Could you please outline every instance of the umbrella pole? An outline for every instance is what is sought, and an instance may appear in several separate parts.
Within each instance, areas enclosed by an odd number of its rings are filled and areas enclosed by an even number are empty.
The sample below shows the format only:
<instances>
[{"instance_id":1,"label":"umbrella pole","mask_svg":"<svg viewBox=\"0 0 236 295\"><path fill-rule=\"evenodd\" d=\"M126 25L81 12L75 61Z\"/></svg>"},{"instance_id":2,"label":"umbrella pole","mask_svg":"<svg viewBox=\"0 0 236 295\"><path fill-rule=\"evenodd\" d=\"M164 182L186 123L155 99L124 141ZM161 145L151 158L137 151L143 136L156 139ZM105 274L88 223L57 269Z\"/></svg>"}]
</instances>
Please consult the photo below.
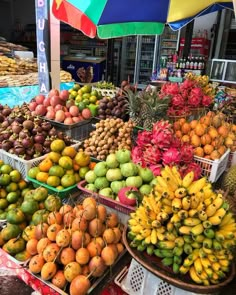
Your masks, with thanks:
<instances>
[{"instance_id":1,"label":"umbrella pole","mask_svg":"<svg viewBox=\"0 0 236 295\"><path fill-rule=\"evenodd\" d=\"M183 58L184 58L188 59L187 58L189 55L190 49L191 51L191 46L193 31L194 24L194 20L191 21L191 22L187 24L185 34L185 42L183 52Z\"/></svg>"}]
</instances>

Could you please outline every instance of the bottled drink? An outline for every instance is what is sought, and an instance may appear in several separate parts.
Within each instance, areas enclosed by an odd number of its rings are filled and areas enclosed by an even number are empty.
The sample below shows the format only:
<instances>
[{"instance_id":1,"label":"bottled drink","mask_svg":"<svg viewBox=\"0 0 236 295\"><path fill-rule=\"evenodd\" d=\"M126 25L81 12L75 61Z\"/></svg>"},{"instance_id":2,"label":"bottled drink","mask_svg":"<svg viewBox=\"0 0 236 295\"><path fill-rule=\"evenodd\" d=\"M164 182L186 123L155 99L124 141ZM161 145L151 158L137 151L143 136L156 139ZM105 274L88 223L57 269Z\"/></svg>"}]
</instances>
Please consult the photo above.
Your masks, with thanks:
<instances>
[{"instance_id":1,"label":"bottled drink","mask_svg":"<svg viewBox=\"0 0 236 295\"><path fill-rule=\"evenodd\" d=\"M194 70L197 70L198 68L198 57L196 55L194 63Z\"/></svg>"},{"instance_id":2,"label":"bottled drink","mask_svg":"<svg viewBox=\"0 0 236 295\"><path fill-rule=\"evenodd\" d=\"M190 59L190 63L189 67L191 70L194 69L194 59L192 56Z\"/></svg>"},{"instance_id":3,"label":"bottled drink","mask_svg":"<svg viewBox=\"0 0 236 295\"><path fill-rule=\"evenodd\" d=\"M188 56L185 67L187 68L185 69L189 69L190 67L190 56Z\"/></svg>"}]
</instances>

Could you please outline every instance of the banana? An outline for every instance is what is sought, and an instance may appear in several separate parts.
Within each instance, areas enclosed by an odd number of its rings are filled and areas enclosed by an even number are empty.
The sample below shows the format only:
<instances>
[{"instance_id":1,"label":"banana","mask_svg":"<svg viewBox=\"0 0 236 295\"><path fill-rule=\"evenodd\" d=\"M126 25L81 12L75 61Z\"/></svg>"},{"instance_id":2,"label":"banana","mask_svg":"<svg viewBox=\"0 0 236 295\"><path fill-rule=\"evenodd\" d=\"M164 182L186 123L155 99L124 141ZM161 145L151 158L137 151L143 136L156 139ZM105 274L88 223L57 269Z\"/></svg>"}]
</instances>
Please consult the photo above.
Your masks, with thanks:
<instances>
[{"instance_id":1,"label":"banana","mask_svg":"<svg viewBox=\"0 0 236 295\"><path fill-rule=\"evenodd\" d=\"M212 239L206 237L203 241L203 247L208 248L206 249L211 249L212 247L213 242Z\"/></svg>"},{"instance_id":2,"label":"banana","mask_svg":"<svg viewBox=\"0 0 236 295\"><path fill-rule=\"evenodd\" d=\"M173 191L177 190L178 186L178 184L174 177L173 178L172 174L170 174L164 169L163 170L162 168L161 175L166 182L169 186L169 188Z\"/></svg>"},{"instance_id":3,"label":"banana","mask_svg":"<svg viewBox=\"0 0 236 295\"><path fill-rule=\"evenodd\" d=\"M189 266L193 265L194 261L194 259L191 259L193 258L188 256L184 259L183 264L183 266L186 267L191 267Z\"/></svg>"},{"instance_id":4,"label":"banana","mask_svg":"<svg viewBox=\"0 0 236 295\"><path fill-rule=\"evenodd\" d=\"M222 242L222 245L224 249L233 249L231 248L235 247L236 243L235 240L226 240Z\"/></svg>"},{"instance_id":5,"label":"banana","mask_svg":"<svg viewBox=\"0 0 236 295\"><path fill-rule=\"evenodd\" d=\"M202 243L199 243L195 241L191 244L192 248L196 249L200 249L202 247Z\"/></svg>"},{"instance_id":6,"label":"banana","mask_svg":"<svg viewBox=\"0 0 236 295\"><path fill-rule=\"evenodd\" d=\"M192 235L183 235L183 240L184 238L185 243L190 244L194 241Z\"/></svg>"},{"instance_id":7,"label":"banana","mask_svg":"<svg viewBox=\"0 0 236 295\"><path fill-rule=\"evenodd\" d=\"M203 226L205 229L210 228L212 227L212 223L208 220L202 222Z\"/></svg>"},{"instance_id":8,"label":"banana","mask_svg":"<svg viewBox=\"0 0 236 295\"><path fill-rule=\"evenodd\" d=\"M168 213L167 213L163 211L162 211L158 213L156 219L162 223L168 219L169 219L169 217Z\"/></svg>"},{"instance_id":9,"label":"banana","mask_svg":"<svg viewBox=\"0 0 236 295\"><path fill-rule=\"evenodd\" d=\"M161 261L164 266L169 266L173 264L173 258L169 257L166 257L161 260Z\"/></svg>"},{"instance_id":10,"label":"banana","mask_svg":"<svg viewBox=\"0 0 236 295\"><path fill-rule=\"evenodd\" d=\"M139 224L137 220L133 219L130 219L129 218L128 223L130 226L135 226Z\"/></svg>"},{"instance_id":11,"label":"banana","mask_svg":"<svg viewBox=\"0 0 236 295\"><path fill-rule=\"evenodd\" d=\"M162 211L163 211L167 213L168 214L172 214L173 213L172 208L173 207L163 204L162 203L161 210Z\"/></svg>"},{"instance_id":12,"label":"banana","mask_svg":"<svg viewBox=\"0 0 236 295\"><path fill-rule=\"evenodd\" d=\"M174 228L174 224L172 222L168 221L168 224L167 222L166 227L168 232L172 232Z\"/></svg>"},{"instance_id":13,"label":"banana","mask_svg":"<svg viewBox=\"0 0 236 295\"><path fill-rule=\"evenodd\" d=\"M165 239L167 239L169 241L175 241L176 239L176 235L172 232L166 232L165 235Z\"/></svg>"},{"instance_id":14,"label":"banana","mask_svg":"<svg viewBox=\"0 0 236 295\"><path fill-rule=\"evenodd\" d=\"M222 194L218 194L216 198L214 200L212 204L217 208L215 209L218 209L223 205L224 201Z\"/></svg>"},{"instance_id":15,"label":"banana","mask_svg":"<svg viewBox=\"0 0 236 295\"><path fill-rule=\"evenodd\" d=\"M173 262L180 265L182 262L182 257L178 255L174 255L176 256L173 256Z\"/></svg>"},{"instance_id":16,"label":"banana","mask_svg":"<svg viewBox=\"0 0 236 295\"><path fill-rule=\"evenodd\" d=\"M196 235L194 236L202 234L204 230L204 228L201 222L200 224L194 226L194 228L193 226L191 230L191 234Z\"/></svg>"},{"instance_id":17,"label":"banana","mask_svg":"<svg viewBox=\"0 0 236 295\"><path fill-rule=\"evenodd\" d=\"M153 254L160 258L164 258L165 257L161 250L162 249L154 249L153 253L155 253Z\"/></svg>"},{"instance_id":18,"label":"banana","mask_svg":"<svg viewBox=\"0 0 236 295\"><path fill-rule=\"evenodd\" d=\"M175 197L180 198L182 198L186 196L187 194L187 190L184 188L182 187L175 190Z\"/></svg>"},{"instance_id":19,"label":"banana","mask_svg":"<svg viewBox=\"0 0 236 295\"><path fill-rule=\"evenodd\" d=\"M220 224L222 219L226 213L226 210L223 208L221 208L217 210L214 215L208 218L208 219L212 224L213 225L218 225Z\"/></svg>"},{"instance_id":20,"label":"banana","mask_svg":"<svg viewBox=\"0 0 236 295\"><path fill-rule=\"evenodd\" d=\"M188 266L186 267L183 265L181 265L179 269L179 272L184 275L185 274L189 271L189 267Z\"/></svg>"},{"instance_id":21,"label":"banana","mask_svg":"<svg viewBox=\"0 0 236 295\"><path fill-rule=\"evenodd\" d=\"M196 209L199 211L205 210L206 208L205 204L201 201L201 198L199 204ZM199 197L197 196L196 196L197 198Z\"/></svg>"},{"instance_id":22,"label":"banana","mask_svg":"<svg viewBox=\"0 0 236 295\"><path fill-rule=\"evenodd\" d=\"M165 235L163 233L159 232L157 232L157 238L160 242L161 241L165 240Z\"/></svg>"},{"instance_id":23,"label":"banana","mask_svg":"<svg viewBox=\"0 0 236 295\"><path fill-rule=\"evenodd\" d=\"M215 239L213 239L213 244L212 245L214 250L221 250L222 248L222 243L225 241L221 242L220 242Z\"/></svg>"},{"instance_id":24,"label":"banana","mask_svg":"<svg viewBox=\"0 0 236 295\"><path fill-rule=\"evenodd\" d=\"M187 218L188 216L188 212L189 211L185 210L182 209L177 212L179 213L177 213L181 220L183 220Z\"/></svg>"},{"instance_id":25,"label":"banana","mask_svg":"<svg viewBox=\"0 0 236 295\"><path fill-rule=\"evenodd\" d=\"M154 228L158 228L162 226L161 222L158 220L153 220L151 224L152 227Z\"/></svg>"},{"instance_id":26,"label":"banana","mask_svg":"<svg viewBox=\"0 0 236 295\"><path fill-rule=\"evenodd\" d=\"M182 182L183 187L188 188L192 183L194 179L194 172L192 171L188 173L187 173L183 179Z\"/></svg>"},{"instance_id":27,"label":"banana","mask_svg":"<svg viewBox=\"0 0 236 295\"><path fill-rule=\"evenodd\" d=\"M172 169L170 167L171 171L171 172L175 178L179 186L182 186L182 179L177 167L178 166L173 166Z\"/></svg>"},{"instance_id":28,"label":"banana","mask_svg":"<svg viewBox=\"0 0 236 295\"><path fill-rule=\"evenodd\" d=\"M197 217L198 215L198 210L194 209L190 209L188 212L189 217Z\"/></svg>"},{"instance_id":29,"label":"banana","mask_svg":"<svg viewBox=\"0 0 236 295\"><path fill-rule=\"evenodd\" d=\"M219 242L223 242L225 238L224 233L222 233L218 231L216 231L215 234L215 239Z\"/></svg>"},{"instance_id":30,"label":"banana","mask_svg":"<svg viewBox=\"0 0 236 295\"><path fill-rule=\"evenodd\" d=\"M187 196L186 196L182 198L182 208L185 210L189 210L190 208L190 203L191 205L190 198Z\"/></svg>"},{"instance_id":31,"label":"banana","mask_svg":"<svg viewBox=\"0 0 236 295\"><path fill-rule=\"evenodd\" d=\"M207 207L212 204L212 203L214 200L214 198L212 197L210 198L208 198L203 201L203 202L205 205Z\"/></svg>"},{"instance_id":32,"label":"banana","mask_svg":"<svg viewBox=\"0 0 236 295\"><path fill-rule=\"evenodd\" d=\"M236 223L230 223L232 224L227 224L222 227L220 227L220 230L223 231L231 231L235 232L236 230Z\"/></svg>"},{"instance_id":33,"label":"banana","mask_svg":"<svg viewBox=\"0 0 236 295\"><path fill-rule=\"evenodd\" d=\"M192 228L193 227L184 225L182 226L178 229L180 234L185 235L190 235L191 233Z\"/></svg>"},{"instance_id":34,"label":"banana","mask_svg":"<svg viewBox=\"0 0 236 295\"><path fill-rule=\"evenodd\" d=\"M191 217L187 217L189 218L185 218L183 221L183 223L184 225L192 227L197 225L201 223L201 220L197 218Z\"/></svg>"},{"instance_id":35,"label":"banana","mask_svg":"<svg viewBox=\"0 0 236 295\"><path fill-rule=\"evenodd\" d=\"M146 249L147 254L151 256L152 254L153 256L154 250L154 246L152 245L148 245Z\"/></svg>"},{"instance_id":36,"label":"banana","mask_svg":"<svg viewBox=\"0 0 236 295\"><path fill-rule=\"evenodd\" d=\"M216 206L212 203L208 206L207 206L205 211L208 217L210 217L214 215L215 214L217 210Z\"/></svg>"},{"instance_id":37,"label":"banana","mask_svg":"<svg viewBox=\"0 0 236 295\"><path fill-rule=\"evenodd\" d=\"M178 274L180 271L180 264L178 264L174 262L172 266L172 269L175 274Z\"/></svg>"},{"instance_id":38,"label":"banana","mask_svg":"<svg viewBox=\"0 0 236 295\"><path fill-rule=\"evenodd\" d=\"M167 190L169 186L165 179L161 176L157 176L156 178L157 182L157 187L158 185L162 188L167 188Z\"/></svg>"},{"instance_id":39,"label":"banana","mask_svg":"<svg viewBox=\"0 0 236 295\"><path fill-rule=\"evenodd\" d=\"M176 247L180 248L183 247L185 242L183 237L181 236L180 236L175 239L175 243Z\"/></svg>"},{"instance_id":40,"label":"banana","mask_svg":"<svg viewBox=\"0 0 236 295\"><path fill-rule=\"evenodd\" d=\"M230 261L227 259L219 259L218 262L219 262L221 266L228 267L230 265Z\"/></svg>"},{"instance_id":41,"label":"banana","mask_svg":"<svg viewBox=\"0 0 236 295\"><path fill-rule=\"evenodd\" d=\"M180 210L182 209L182 204L181 199L175 197L172 201L172 210L175 214L176 213Z\"/></svg>"},{"instance_id":42,"label":"banana","mask_svg":"<svg viewBox=\"0 0 236 295\"><path fill-rule=\"evenodd\" d=\"M222 230L220 230L219 229L218 234L222 234L224 237L224 239L234 239L235 235L235 233L234 232L225 230L226 231Z\"/></svg>"},{"instance_id":43,"label":"banana","mask_svg":"<svg viewBox=\"0 0 236 295\"><path fill-rule=\"evenodd\" d=\"M185 243L183 249L185 254L189 255L190 254L193 252L193 248L192 248L191 244Z\"/></svg>"},{"instance_id":44,"label":"banana","mask_svg":"<svg viewBox=\"0 0 236 295\"><path fill-rule=\"evenodd\" d=\"M210 281L208 279L204 279L203 281L203 285L206 286L210 286Z\"/></svg>"},{"instance_id":45,"label":"banana","mask_svg":"<svg viewBox=\"0 0 236 295\"><path fill-rule=\"evenodd\" d=\"M194 195L202 189L206 184L206 179L207 178L204 177L200 178L200 179L193 182L191 184L188 188L188 193L189 195L193 195L194 193Z\"/></svg>"},{"instance_id":46,"label":"banana","mask_svg":"<svg viewBox=\"0 0 236 295\"><path fill-rule=\"evenodd\" d=\"M205 231L203 232L206 237L212 239L215 237L215 231L211 228L207 228L203 230Z\"/></svg>"},{"instance_id":47,"label":"banana","mask_svg":"<svg viewBox=\"0 0 236 295\"><path fill-rule=\"evenodd\" d=\"M203 282L199 277L197 274L195 270L195 267L193 266L191 266L189 270L189 273L191 278L194 282L198 284L202 284Z\"/></svg>"},{"instance_id":48,"label":"banana","mask_svg":"<svg viewBox=\"0 0 236 295\"><path fill-rule=\"evenodd\" d=\"M143 238L145 238L151 235L151 231L152 233L151 229L144 229L139 233L141 234Z\"/></svg>"},{"instance_id":49,"label":"banana","mask_svg":"<svg viewBox=\"0 0 236 295\"><path fill-rule=\"evenodd\" d=\"M181 221L181 220L177 213L173 214L173 215L170 220L171 223L175 224Z\"/></svg>"},{"instance_id":50,"label":"banana","mask_svg":"<svg viewBox=\"0 0 236 295\"><path fill-rule=\"evenodd\" d=\"M152 229L151 236L151 242L154 246L157 242L157 234L155 229Z\"/></svg>"},{"instance_id":51,"label":"banana","mask_svg":"<svg viewBox=\"0 0 236 295\"><path fill-rule=\"evenodd\" d=\"M194 195L190 197L190 208L192 209L196 209L198 212L197 208L200 202L200 200Z\"/></svg>"},{"instance_id":52,"label":"banana","mask_svg":"<svg viewBox=\"0 0 236 295\"><path fill-rule=\"evenodd\" d=\"M194 261L194 266L197 273L197 274L201 274L203 270L203 268L200 258L199 257L195 260Z\"/></svg>"},{"instance_id":53,"label":"banana","mask_svg":"<svg viewBox=\"0 0 236 295\"><path fill-rule=\"evenodd\" d=\"M162 241L158 242L158 244L159 248L164 249L173 249L175 246L175 242L173 241Z\"/></svg>"},{"instance_id":54,"label":"banana","mask_svg":"<svg viewBox=\"0 0 236 295\"><path fill-rule=\"evenodd\" d=\"M207 248L203 246L202 245L202 249L207 255L212 254L213 254L214 250L215 249L210 248L212 249Z\"/></svg>"},{"instance_id":55,"label":"banana","mask_svg":"<svg viewBox=\"0 0 236 295\"><path fill-rule=\"evenodd\" d=\"M143 228L139 223L138 225L132 226L130 226L131 231L136 234L137 232L137 234L141 232L143 229Z\"/></svg>"},{"instance_id":56,"label":"banana","mask_svg":"<svg viewBox=\"0 0 236 295\"><path fill-rule=\"evenodd\" d=\"M204 269L208 276L208 278L212 278L213 274L213 270L210 268L206 268Z\"/></svg>"},{"instance_id":57,"label":"banana","mask_svg":"<svg viewBox=\"0 0 236 295\"><path fill-rule=\"evenodd\" d=\"M216 256L212 254L208 254L207 257L210 261L211 262L217 262L218 260Z\"/></svg>"},{"instance_id":58,"label":"banana","mask_svg":"<svg viewBox=\"0 0 236 295\"><path fill-rule=\"evenodd\" d=\"M199 251L199 257L204 258L206 258L208 254L208 253L205 252L203 248L200 248Z\"/></svg>"},{"instance_id":59,"label":"banana","mask_svg":"<svg viewBox=\"0 0 236 295\"><path fill-rule=\"evenodd\" d=\"M201 235L195 236L193 236L194 241L199 242L197 243L202 243L205 238L205 237L202 233Z\"/></svg>"},{"instance_id":60,"label":"banana","mask_svg":"<svg viewBox=\"0 0 236 295\"><path fill-rule=\"evenodd\" d=\"M137 246L137 250L141 252L145 250L146 248L146 246L141 244Z\"/></svg>"},{"instance_id":61,"label":"banana","mask_svg":"<svg viewBox=\"0 0 236 295\"><path fill-rule=\"evenodd\" d=\"M161 251L160 249L162 256L163 254L163 258L166 257L173 257L174 255L173 251L171 250L166 249L162 249Z\"/></svg>"},{"instance_id":62,"label":"banana","mask_svg":"<svg viewBox=\"0 0 236 295\"><path fill-rule=\"evenodd\" d=\"M202 221L206 221L208 217L205 211L204 210L200 210L198 213L198 218Z\"/></svg>"},{"instance_id":63,"label":"banana","mask_svg":"<svg viewBox=\"0 0 236 295\"><path fill-rule=\"evenodd\" d=\"M211 269L212 267L213 271L218 272L220 270L221 266L219 262L213 262L211 265Z\"/></svg>"},{"instance_id":64,"label":"banana","mask_svg":"<svg viewBox=\"0 0 236 295\"><path fill-rule=\"evenodd\" d=\"M235 220L233 216L233 213L232 212L228 212L223 218L219 226L220 228L226 226L224 225L230 224L235 222Z\"/></svg>"},{"instance_id":65,"label":"banana","mask_svg":"<svg viewBox=\"0 0 236 295\"><path fill-rule=\"evenodd\" d=\"M209 268L211 268L211 264L210 260L206 257L200 257L202 265L203 265L204 269Z\"/></svg>"},{"instance_id":66,"label":"banana","mask_svg":"<svg viewBox=\"0 0 236 295\"><path fill-rule=\"evenodd\" d=\"M174 255L181 256L183 253L183 247L177 247L177 246L172 250L174 251L170 250L172 251Z\"/></svg>"},{"instance_id":67,"label":"banana","mask_svg":"<svg viewBox=\"0 0 236 295\"><path fill-rule=\"evenodd\" d=\"M173 182L179 186L181 185L182 180L180 175L177 170L177 173L174 173L173 168L172 168L169 166L165 166L164 170L167 174L172 180Z\"/></svg>"},{"instance_id":68,"label":"banana","mask_svg":"<svg viewBox=\"0 0 236 295\"><path fill-rule=\"evenodd\" d=\"M207 284L205 285L209 284L204 281L210 282L208 280L208 276L204 268L203 268L202 272L199 274L197 273L200 279L202 279L203 283L203 285Z\"/></svg>"},{"instance_id":69,"label":"banana","mask_svg":"<svg viewBox=\"0 0 236 295\"><path fill-rule=\"evenodd\" d=\"M150 243L151 245L151 235L145 238L145 243L149 245Z\"/></svg>"},{"instance_id":70,"label":"banana","mask_svg":"<svg viewBox=\"0 0 236 295\"><path fill-rule=\"evenodd\" d=\"M172 206L172 200L168 198L162 198L161 201L162 205Z\"/></svg>"}]
</instances>

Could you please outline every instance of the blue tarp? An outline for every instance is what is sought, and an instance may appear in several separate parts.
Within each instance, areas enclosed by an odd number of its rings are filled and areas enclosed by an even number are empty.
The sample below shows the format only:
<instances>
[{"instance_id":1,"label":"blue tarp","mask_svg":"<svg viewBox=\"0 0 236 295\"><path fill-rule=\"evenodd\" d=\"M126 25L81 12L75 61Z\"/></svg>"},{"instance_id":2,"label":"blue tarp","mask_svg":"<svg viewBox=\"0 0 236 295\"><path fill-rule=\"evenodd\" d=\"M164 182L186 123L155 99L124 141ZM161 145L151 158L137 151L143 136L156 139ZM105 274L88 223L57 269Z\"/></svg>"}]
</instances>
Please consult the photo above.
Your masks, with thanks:
<instances>
[{"instance_id":1,"label":"blue tarp","mask_svg":"<svg viewBox=\"0 0 236 295\"><path fill-rule=\"evenodd\" d=\"M8 87L0 88L0 104L4 105L6 104L12 108L13 107L17 105L19 106L23 104L24 102L28 102L34 97L39 94L39 86L37 85L34 85L30 86L12 87ZM73 87L74 83L75 82L70 82L66 83L61 83L60 85L60 89L62 90L66 89L67 90Z\"/></svg>"}]
</instances>

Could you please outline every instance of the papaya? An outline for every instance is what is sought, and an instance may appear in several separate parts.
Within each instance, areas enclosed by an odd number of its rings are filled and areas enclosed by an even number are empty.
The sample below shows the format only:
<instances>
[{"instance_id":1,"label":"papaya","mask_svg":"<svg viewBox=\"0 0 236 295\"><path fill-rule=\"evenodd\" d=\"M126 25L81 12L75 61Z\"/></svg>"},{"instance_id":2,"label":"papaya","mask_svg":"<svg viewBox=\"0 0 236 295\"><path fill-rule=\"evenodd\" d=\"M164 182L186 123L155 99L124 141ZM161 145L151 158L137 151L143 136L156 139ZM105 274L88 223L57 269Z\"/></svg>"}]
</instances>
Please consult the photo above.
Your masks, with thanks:
<instances>
[{"instance_id":1,"label":"papaya","mask_svg":"<svg viewBox=\"0 0 236 295\"><path fill-rule=\"evenodd\" d=\"M24 200L22 204L21 205L21 210L24 212L22 213L29 214L34 214L39 208L38 202L34 200Z\"/></svg>"},{"instance_id":2,"label":"papaya","mask_svg":"<svg viewBox=\"0 0 236 295\"><path fill-rule=\"evenodd\" d=\"M46 224L49 213L49 211L45 209L41 209L39 210L38 210L33 214L31 222L33 223L31 224L38 225L39 223L43 223L45 222Z\"/></svg>"},{"instance_id":3,"label":"papaya","mask_svg":"<svg viewBox=\"0 0 236 295\"><path fill-rule=\"evenodd\" d=\"M22 237L26 242L33 238L36 238L36 226L34 225L29 225L23 230L22 235Z\"/></svg>"},{"instance_id":4,"label":"papaya","mask_svg":"<svg viewBox=\"0 0 236 295\"><path fill-rule=\"evenodd\" d=\"M33 199L38 202L45 201L48 196L48 192L46 188L42 187L39 187L35 189L33 195Z\"/></svg>"},{"instance_id":5,"label":"papaya","mask_svg":"<svg viewBox=\"0 0 236 295\"><path fill-rule=\"evenodd\" d=\"M24 250L20 252L15 255L15 258L19 261L23 262L28 260L31 256L29 252L26 250Z\"/></svg>"},{"instance_id":6,"label":"papaya","mask_svg":"<svg viewBox=\"0 0 236 295\"><path fill-rule=\"evenodd\" d=\"M25 216L23 212L20 208L16 208L9 210L7 213L6 218L8 223L15 224L19 224L23 222L24 220L25 222Z\"/></svg>"},{"instance_id":7,"label":"papaya","mask_svg":"<svg viewBox=\"0 0 236 295\"><path fill-rule=\"evenodd\" d=\"M25 240L21 237L17 238L14 238L9 240L5 245L6 249L10 255L16 255L18 253L23 251L24 249L25 251L26 244Z\"/></svg>"},{"instance_id":8,"label":"papaya","mask_svg":"<svg viewBox=\"0 0 236 295\"><path fill-rule=\"evenodd\" d=\"M16 238L22 231L19 225L13 224L8 223L6 227L2 229L1 234L1 235L3 239L3 240L7 241L13 238Z\"/></svg>"},{"instance_id":9,"label":"papaya","mask_svg":"<svg viewBox=\"0 0 236 295\"><path fill-rule=\"evenodd\" d=\"M44 203L45 207L47 210L52 212L55 211L59 211L59 210L62 205L62 203L61 199L57 196L53 195L49 195L46 199Z\"/></svg>"}]
</instances>

